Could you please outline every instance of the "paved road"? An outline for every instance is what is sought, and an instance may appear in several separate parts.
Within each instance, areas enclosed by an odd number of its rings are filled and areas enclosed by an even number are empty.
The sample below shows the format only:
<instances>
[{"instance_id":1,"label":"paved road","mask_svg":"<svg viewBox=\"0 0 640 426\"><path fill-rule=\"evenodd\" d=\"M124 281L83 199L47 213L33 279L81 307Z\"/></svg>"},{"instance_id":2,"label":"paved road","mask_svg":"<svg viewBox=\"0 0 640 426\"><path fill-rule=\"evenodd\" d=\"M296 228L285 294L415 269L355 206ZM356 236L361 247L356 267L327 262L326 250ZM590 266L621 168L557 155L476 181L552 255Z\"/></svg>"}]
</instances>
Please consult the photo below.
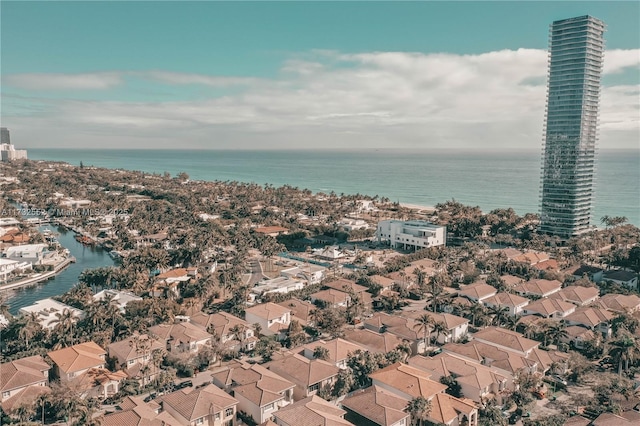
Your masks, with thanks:
<instances>
[{"instance_id":1,"label":"paved road","mask_svg":"<svg viewBox=\"0 0 640 426\"><path fill-rule=\"evenodd\" d=\"M254 258L249 260L249 263L251 274L247 282L247 283L251 288L257 283L262 280L263 276L262 266L258 260Z\"/></svg>"}]
</instances>

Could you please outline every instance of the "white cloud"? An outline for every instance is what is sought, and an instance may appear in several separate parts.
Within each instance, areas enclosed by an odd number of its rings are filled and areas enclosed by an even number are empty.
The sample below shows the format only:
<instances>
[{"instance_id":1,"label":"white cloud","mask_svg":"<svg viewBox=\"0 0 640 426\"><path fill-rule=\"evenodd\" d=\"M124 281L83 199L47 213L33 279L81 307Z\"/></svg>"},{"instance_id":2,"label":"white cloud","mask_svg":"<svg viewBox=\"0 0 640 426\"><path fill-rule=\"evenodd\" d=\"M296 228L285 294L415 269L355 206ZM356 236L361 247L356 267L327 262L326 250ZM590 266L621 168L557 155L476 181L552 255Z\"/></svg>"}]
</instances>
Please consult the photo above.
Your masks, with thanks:
<instances>
[{"instance_id":1,"label":"white cloud","mask_svg":"<svg viewBox=\"0 0 640 426\"><path fill-rule=\"evenodd\" d=\"M432 54L394 52L376 52L349 54L327 51L315 52L284 62L278 79L270 80L235 77L209 76L158 71L136 72L135 76L174 85L195 84L218 87L241 86L240 92L211 99L156 102L47 101L37 117L31 117L29 122L51 141L52 127L62 143L74 143L73 132L86 131L94 137L82 139L90 142L108 138L129 148L134 137L136 146L158 147L180 140L180 147L250 148L257 147L290 148L313 147L418 147L539 149L542 136L546 92L547 54L544 50L519 49L514 51L505 50L476 55ZM608 147L635 148L640 137L638 86L609 85L603 89L601 107L601 142ZM614 73L637 66L638 49L607 52L605 60L613 62L604 72Z\"/></svg>"},{"instance_id":2,"label":"white cloud","mask_svg":"<svg viewBox=\"0 0 640 426\"><path fill-rule=\"evenodd\" d=\"M121 73L111 72L102 72L100 73L60 74L34 73L6 75L3 79L7 85L24 89L37 91L42 90L103 90L112 88L121 85L123 82Z\"/></svg>"},{"instance_id":3,"label":"white cloud","mask_svg":"<svg viewBox=\"0 0 640 426\"><path fill-rule=\"evenodd\" d=\"M633 68L640 69L640 49L631 49L627 50L617 49L605 51L603 74L616 74L621 72L627 68Z\"/></svg>"}]
</instances>

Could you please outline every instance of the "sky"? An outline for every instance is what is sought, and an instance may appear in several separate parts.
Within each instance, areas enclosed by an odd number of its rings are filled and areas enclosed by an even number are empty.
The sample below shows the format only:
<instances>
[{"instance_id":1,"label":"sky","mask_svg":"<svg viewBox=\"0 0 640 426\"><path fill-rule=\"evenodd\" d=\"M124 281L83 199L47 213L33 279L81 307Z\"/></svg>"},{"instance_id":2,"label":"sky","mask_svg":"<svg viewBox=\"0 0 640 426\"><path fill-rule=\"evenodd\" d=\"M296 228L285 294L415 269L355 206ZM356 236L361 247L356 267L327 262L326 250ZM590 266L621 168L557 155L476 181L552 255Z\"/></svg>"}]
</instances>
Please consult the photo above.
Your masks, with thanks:
<instances>
[{"instance_id":1,"label":"sky","mask_svg":"<svg viewBox=\"0 0 640 426\"><path fill-rule=\"evenodd\" d=\"M92 1L44 2L1 0L0 5L0 125L10 128L12 141L18 148L211 149L430 149L539 150L542 145L546 90L548 33L551 21L590 14L607 24L600 116L600 149L640 149L640 2L514 2L362 2L238 2Z\"/></svg>"}]
</instances>

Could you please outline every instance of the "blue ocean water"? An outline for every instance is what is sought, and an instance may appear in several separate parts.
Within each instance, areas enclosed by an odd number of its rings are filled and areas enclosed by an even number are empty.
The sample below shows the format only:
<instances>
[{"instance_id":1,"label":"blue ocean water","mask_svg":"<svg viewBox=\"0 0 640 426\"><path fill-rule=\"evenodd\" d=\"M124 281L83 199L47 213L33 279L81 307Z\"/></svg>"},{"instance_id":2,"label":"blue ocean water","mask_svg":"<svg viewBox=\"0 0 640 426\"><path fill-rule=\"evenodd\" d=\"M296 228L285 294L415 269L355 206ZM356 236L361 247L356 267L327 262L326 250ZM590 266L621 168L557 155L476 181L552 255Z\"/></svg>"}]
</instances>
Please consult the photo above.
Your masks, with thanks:
<instances>
[{"instance_id":1,"label":"blue ocean water","mask_svg":"<svg viewBox=\"0 0 640 426\"><path fill-rule=\"evenodd\" d=\"M430 206L453 198L465 204L480 206L485 211L500 208L513 207L517 213L538 212L541 159L539 151L499 152L422 151L371 150L355 151L254 151L210 150L81 150L29 149L29 158L34 159L64 161L74 165L80 164L160 173L168 172L175 176L178 172L186 172L191 179L252 182L277 186L287 184L317 192L328 192L385 196L393 201ZM630 222L640 227L640 150L605 151L601 150L597 159L597 179L593 212L594 224L598 225L601 216L626 216Z\"/></svg>"}]
</instances>

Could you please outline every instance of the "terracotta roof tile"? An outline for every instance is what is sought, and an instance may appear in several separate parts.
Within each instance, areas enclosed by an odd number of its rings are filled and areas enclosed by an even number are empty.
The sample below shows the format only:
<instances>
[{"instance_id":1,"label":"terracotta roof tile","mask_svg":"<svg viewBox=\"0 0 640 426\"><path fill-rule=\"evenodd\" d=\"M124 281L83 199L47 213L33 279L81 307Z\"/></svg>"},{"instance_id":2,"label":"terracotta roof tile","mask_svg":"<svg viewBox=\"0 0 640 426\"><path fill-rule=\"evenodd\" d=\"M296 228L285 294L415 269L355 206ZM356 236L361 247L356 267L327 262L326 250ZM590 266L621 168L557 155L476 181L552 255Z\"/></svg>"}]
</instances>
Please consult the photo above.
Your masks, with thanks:
<instances>
[{"instance_id":1,"label":"terracotta roof tile","mask_svg":"<svg viewBox=\"0 0 640 426\"><path fill-rule=\"evenodd\" d=\"M66 373L75 372L101 366L105 364L105 359L106 351L92 341L65 348L55 351L49 352L48 355L62 372Z\"/></svg>"}]
</instances>

